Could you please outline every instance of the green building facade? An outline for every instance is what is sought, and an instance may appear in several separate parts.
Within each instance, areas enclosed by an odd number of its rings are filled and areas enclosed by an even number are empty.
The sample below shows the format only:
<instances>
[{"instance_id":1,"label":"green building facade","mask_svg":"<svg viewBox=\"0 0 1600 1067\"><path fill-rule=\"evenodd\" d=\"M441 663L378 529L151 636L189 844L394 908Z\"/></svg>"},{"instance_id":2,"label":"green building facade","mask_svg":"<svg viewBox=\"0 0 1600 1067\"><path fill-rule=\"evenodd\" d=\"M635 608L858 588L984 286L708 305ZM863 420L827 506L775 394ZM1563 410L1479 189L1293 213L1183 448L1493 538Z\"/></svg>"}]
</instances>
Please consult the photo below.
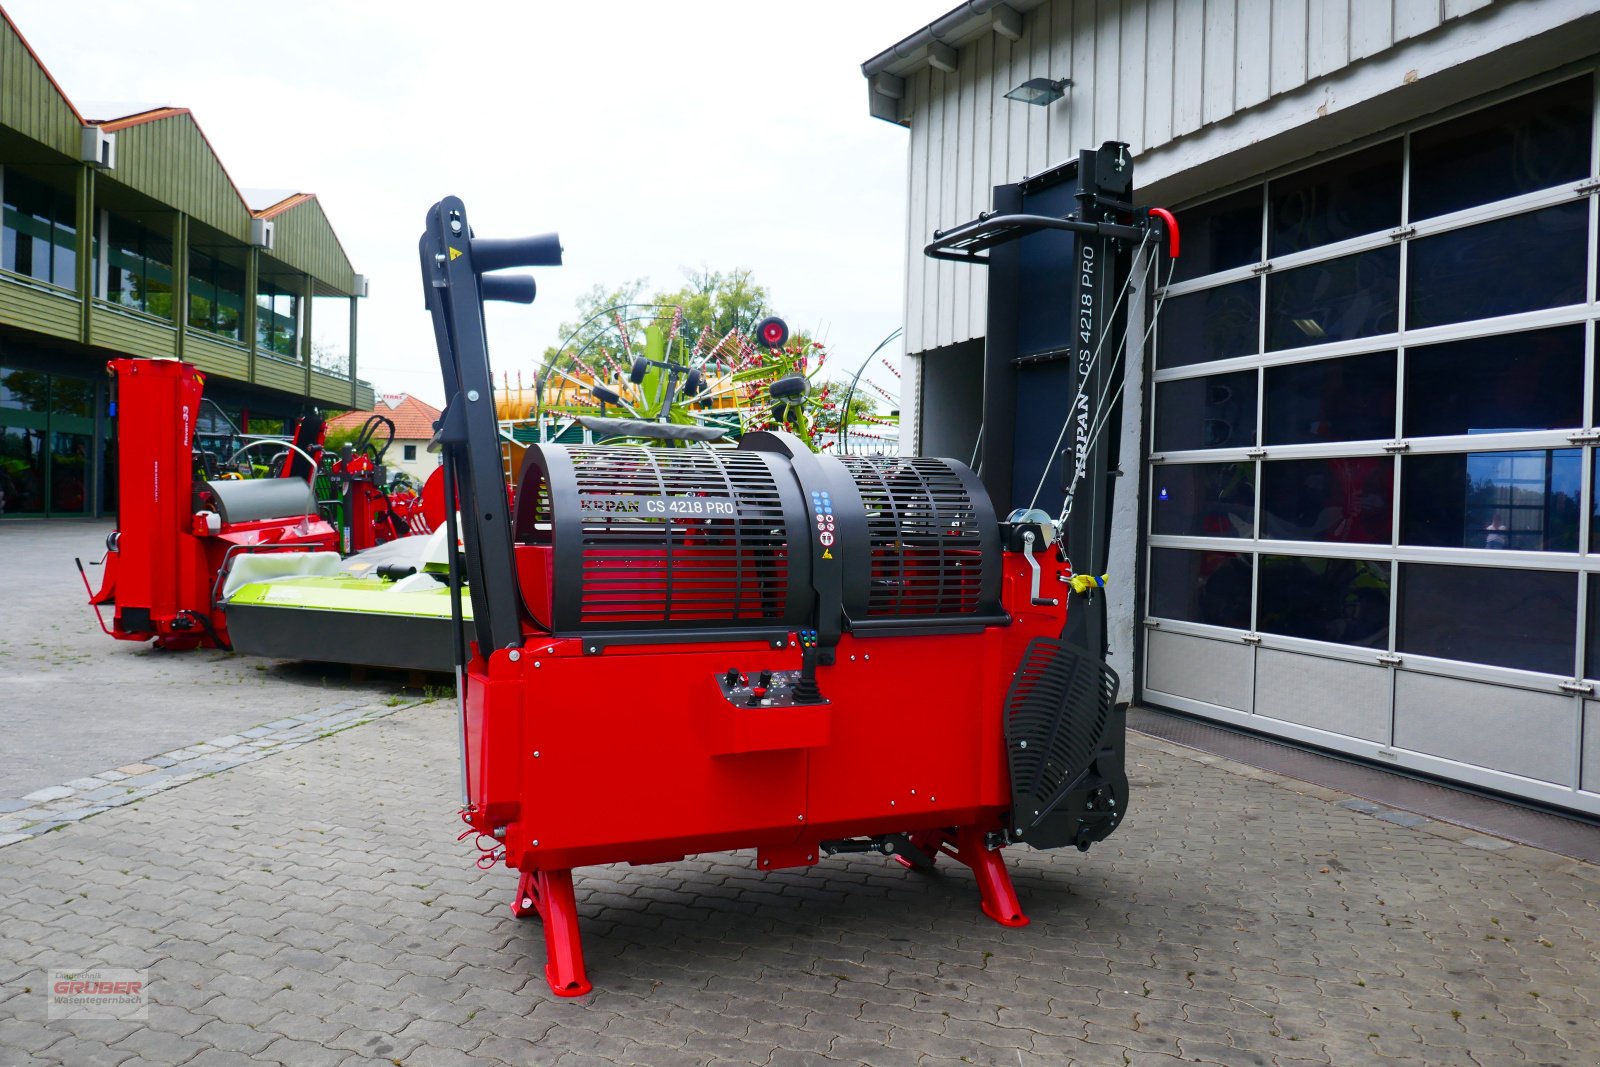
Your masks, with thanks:
<instances>
[{"instance_id":1,"label":"green building facade","mask_svg":"<svg viewBox=\"0 0 1600 1067\"><path fill-rule=\"evenodd\" d=\"M207 372L206 395L246 429L275 425L311 409L371 408L372 387L357 377L357 301L366 291L314 195L293 191L253 191L236 188L187 108L125 108L126 114L86 114L65 95L5 12L0 9L0 518L101 515L115 510L115 424L104 366L113 357L180 358Z\"/></svg>"}]
</instances>

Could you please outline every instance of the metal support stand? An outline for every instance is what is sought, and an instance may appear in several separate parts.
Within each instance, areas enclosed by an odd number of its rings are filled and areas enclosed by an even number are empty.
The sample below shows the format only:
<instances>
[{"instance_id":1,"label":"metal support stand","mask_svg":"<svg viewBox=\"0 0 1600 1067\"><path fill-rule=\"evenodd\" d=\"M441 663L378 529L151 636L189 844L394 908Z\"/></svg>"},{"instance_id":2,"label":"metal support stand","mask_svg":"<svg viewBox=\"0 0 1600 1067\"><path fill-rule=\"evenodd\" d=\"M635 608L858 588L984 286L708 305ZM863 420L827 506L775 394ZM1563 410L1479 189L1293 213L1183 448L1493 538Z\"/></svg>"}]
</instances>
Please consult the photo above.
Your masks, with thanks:
<instances>
[{"instance_id":1,"label":"metal support stand","mask_svg":"<svg viewBox=\"0 0 1600 1067\"><path fill-rule=\"evenodd\" d=\"M988 844L989 833L977 825L965 825L948 830L918 832L910 835L910 843L928 858L923 863L918 857L901 854L894 857L901 865L913 870L932 871L938 854L942 853L970 867L976 877L981 896L981 910L988 916L1005 927L1027 926L1031 922L1023 912L999 847L990 848Z\"/></svg>"},{"instance_id":2,"label":"metal support stand","mask_svg":"<svg viewBox=\"0 0 1600 1067\"><path fill-rule=\"evenodd\" d=\"M587 994L593 989L585 973L571 869L549 871L521 871L516 897L511 904L512 914L519 919L537 917L544 926L547 955L545 974L552 991L559 997L577 997Z\"/></svg>"}]
</instances>

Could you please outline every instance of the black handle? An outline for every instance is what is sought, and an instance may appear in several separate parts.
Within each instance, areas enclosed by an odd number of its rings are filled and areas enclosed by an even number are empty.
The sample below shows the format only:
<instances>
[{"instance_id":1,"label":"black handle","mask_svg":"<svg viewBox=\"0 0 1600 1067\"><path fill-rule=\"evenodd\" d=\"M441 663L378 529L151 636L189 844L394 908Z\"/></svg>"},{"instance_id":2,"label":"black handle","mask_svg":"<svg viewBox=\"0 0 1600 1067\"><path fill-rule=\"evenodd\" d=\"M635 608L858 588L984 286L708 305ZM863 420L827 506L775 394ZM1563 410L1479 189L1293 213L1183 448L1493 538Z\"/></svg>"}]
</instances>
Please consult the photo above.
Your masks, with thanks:
<instances>
[{"instance_id":1,"label":"black handle","mask_svg":"<svg viewBox=\"0 0 1600 1067\"><path fill-rule=\"evenodd\" d=\"M486 275L479 278L481 298L486 301L496 301L527 304L533 303L536 296L536 281L531 275Z\"/></svg>"},{"instance_id":2,"label":"black handle","mask_svg":"<svg viewBox=\"0 0 1600 1067\"><path fill-rule=\"evenodd\" d=\"M473 238L470 244L474 270L480 274L515 267L558 266L562 264L562 250L558 233L519 238Z\"/></svg>"}]
</instances>

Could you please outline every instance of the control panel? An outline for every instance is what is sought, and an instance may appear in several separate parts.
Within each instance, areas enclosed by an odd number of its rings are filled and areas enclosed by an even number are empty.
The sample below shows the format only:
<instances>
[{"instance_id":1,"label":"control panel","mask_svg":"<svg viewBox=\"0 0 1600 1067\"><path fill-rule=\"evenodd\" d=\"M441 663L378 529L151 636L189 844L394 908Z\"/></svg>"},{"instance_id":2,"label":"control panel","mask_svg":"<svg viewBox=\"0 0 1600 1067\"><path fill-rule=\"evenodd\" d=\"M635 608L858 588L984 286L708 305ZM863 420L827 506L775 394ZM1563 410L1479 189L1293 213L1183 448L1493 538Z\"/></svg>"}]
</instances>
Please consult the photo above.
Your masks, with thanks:
<instances>
[{"instance_id":1,"label":"control panel","mask_svg":"<svg viewBox=\"0 0 1600 1067\"><path fill-rule=\"evenodd\" d=\"M731 666L716 679L725 698L736 707L764 707L807 706L830 703L818 695L807 700L805 687L801 685L803 670L766 670L747 672Z\"/></svg>"}]
</instances>

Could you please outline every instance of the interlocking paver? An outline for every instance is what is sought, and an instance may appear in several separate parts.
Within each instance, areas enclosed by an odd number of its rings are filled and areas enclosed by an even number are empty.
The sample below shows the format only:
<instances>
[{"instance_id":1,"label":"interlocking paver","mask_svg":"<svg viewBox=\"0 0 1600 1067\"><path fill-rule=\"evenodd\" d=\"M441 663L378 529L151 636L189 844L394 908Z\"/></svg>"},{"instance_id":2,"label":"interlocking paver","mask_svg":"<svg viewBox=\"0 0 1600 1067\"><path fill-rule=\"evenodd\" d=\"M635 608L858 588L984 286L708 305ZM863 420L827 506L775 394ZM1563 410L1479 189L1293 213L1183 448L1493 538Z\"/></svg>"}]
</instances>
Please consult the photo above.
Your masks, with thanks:
<instances>
[{"instance_id":1,"label":"interlocking paver","mask_svg":"<svg viewBox=\"0 0 1600 1067\"><path fill-rule=\"evenodd\" d=\"M455 839L452 708L424 704L7 846L0 887L0 1050L43 1063L359 1063L758 1064L1052 1064L1360 1064L1391 1057L1396 1064L1596 1063L1600 1058L1600 922L1593 869L1524 847L1484 850L1437 822L1409 826L1340 804L1345 798L1136 737L1129 750L1135 800L1125 829L1087 854L1007 850L1031 927L1004 929L981 918L968 871L913 875L871 857L836 858L815 868L756 874L746 854L717 854L663 866L585 868L576 879L595 995L569 1002L544 987L542 929L508 916L509 873L477 870ZM44 968L109 963L150 969L149 1022L106 1034L44 1019Z\"/></svg>"}]
</instances>

